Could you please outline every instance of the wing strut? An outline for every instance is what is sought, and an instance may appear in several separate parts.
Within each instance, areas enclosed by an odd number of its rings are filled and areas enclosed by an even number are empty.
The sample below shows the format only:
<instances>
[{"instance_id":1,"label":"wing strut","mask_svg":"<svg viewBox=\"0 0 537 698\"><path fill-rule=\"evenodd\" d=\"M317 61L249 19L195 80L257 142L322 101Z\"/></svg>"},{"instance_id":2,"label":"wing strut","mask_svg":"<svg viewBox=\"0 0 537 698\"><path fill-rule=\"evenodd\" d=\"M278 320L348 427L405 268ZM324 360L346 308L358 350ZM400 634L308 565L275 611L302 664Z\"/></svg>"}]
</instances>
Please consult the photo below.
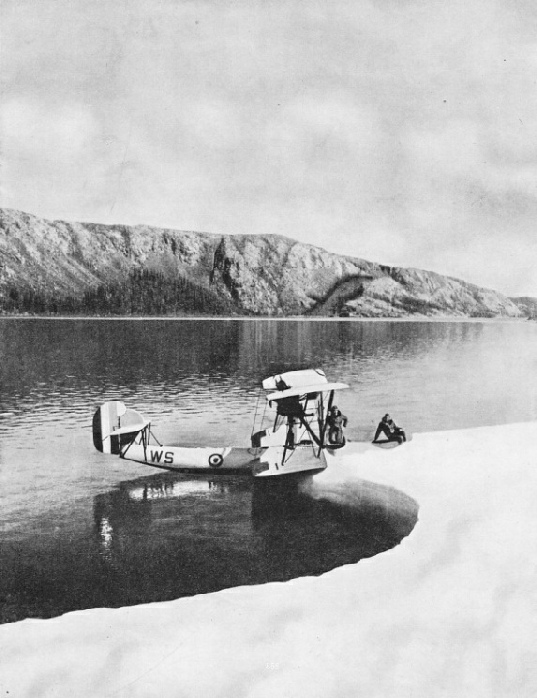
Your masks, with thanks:
<instances>
[{"instance_id":1,"label":"wing strut","mask_svg":"<svg viewBox=\"0 0 537 698\"><path fill-rule=\"evenodd\" d=\"M326 431L328 426L328 418L333 402L335 392L333 389L330 393L326 413L324 416L324 423L323 427L321 431L321 441L320 448L324 448Z\"/></svg>"}]
</instances>

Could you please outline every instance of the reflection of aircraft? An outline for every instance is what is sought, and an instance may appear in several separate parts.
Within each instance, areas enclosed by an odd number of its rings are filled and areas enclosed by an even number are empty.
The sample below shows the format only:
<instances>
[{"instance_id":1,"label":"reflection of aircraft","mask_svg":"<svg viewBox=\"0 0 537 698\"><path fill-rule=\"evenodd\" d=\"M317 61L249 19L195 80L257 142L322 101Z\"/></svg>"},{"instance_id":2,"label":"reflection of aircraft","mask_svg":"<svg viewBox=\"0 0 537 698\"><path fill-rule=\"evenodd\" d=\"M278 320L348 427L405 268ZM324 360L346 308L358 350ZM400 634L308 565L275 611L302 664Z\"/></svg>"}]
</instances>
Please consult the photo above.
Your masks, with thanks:
<instances>
[{"instance_id":1,"label":"reflection of aircraft","mask_svg":"<svg viewBox=\"0 0 537 698\"><path fill-rule=\"evenodd\" d=\"M95 496L93 506L95 527L101 555L110 561L123 557L138 544L132 542L137 539L147 542L153 538L158 545L170 544L170 529L175 546L181 547L179 540L204 536L207 525L214 526L214 537L219 538L233 531L232 520L246 506L250 515L252 482L249 478L232 476L198 477L166 472L124 481L112 489ZM199 522L204 512L208 515L205 524Z\"/></svg>"},{"instance_id":2,"label":"reflection of aircraft","mask_svg":"<svg viewBox=\"0 0 537 698\"><path fill-rule=\"evenodd\" d=\"M412 499L390 488L362 482L325 488L308 474L291 478L258 479L230 476L206 477L160 473L127 481L94 499L95 539L103 566L102 588L115 605L161 600L208 592L232 586L288 579L304 575L319 574L342 564L349 564L393 546L409 533L416 521L417 505Z\"/></svg>"},{"instance_id":3,"label":"reflection of aircraft","mask_svg":"<svg viewBox=\"0 0 537 698\"><path fill-rule=\"evenodd\" d=\"M128 408L120 401L107 402L96 411L93 420L93 438L95 447L101 452L115 454L123 458L167 470L190 473L227 473L239 471L261 478L320 471L326 467L325 449L335 450L345 445L344 437L336 443L330 440L333 399L335 391L349 387L343 383L329 383L323 371L309 369L272 376L263 381L265 396L265 408L275 408L272 427L254 429L251 448L219 447L195 447L162 446L153 435L150 422L137 412Z\"/></svg>"},{"instance_id":4,"label":"reflection of aircraft","mask_svg":"<svg viewBox=\"0 0 537 698\"><path fill-rule=\"evenodd\" d=\"M165 521L172 511L172 521L180 521L177 512L181 511L182 501L194 497L211 500L220 498L224 494L233 493L237 495L251 488L249 481L242 478L226 477L210 478L186 478L181 475L170 473L162 473L121 482L118 487L96 496L94 500L94 520L104 557L109 557L122 538L139 534L145 538L152 521L164 516Z\"/></svg>"}]
</instances>

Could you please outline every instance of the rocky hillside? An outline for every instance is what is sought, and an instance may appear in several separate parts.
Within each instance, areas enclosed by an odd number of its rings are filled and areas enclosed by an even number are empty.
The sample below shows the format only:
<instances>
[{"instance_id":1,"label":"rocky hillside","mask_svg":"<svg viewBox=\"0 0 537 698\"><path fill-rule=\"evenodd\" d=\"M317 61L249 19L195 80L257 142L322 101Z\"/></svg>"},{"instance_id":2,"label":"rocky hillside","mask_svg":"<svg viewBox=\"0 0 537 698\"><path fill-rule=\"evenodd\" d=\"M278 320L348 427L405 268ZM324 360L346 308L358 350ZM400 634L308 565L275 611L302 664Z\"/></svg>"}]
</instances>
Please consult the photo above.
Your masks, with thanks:
<instances>
[{"instance_id":1,"label":"rocky hillside","mask_svg":"<svg viewBox=\"0 0 537 698\"><path fill-rule=\"evenodd\" d=\"M523 315L529 318L533 319L537 319L537 298L533 297L511 297L510 299L521 311Z\"/></svg>"},{"instance_id":2,"label":"rocky hillside","mask_svg":"<svg viewBox=\"0 0 537 698\"><path fill-rule=\"evenodd\" d=\"M370 317L434 316L439 315L483 317L522 315L520 309L509 299L495 292L427 271L384 266L363 260L329 253L319 248L276 235L216 235L139 226L105 225L44 220L22 212L0 209L0 312L181 314L188 313L271 315L352 315Z\"/></svg>"}]
</instances>

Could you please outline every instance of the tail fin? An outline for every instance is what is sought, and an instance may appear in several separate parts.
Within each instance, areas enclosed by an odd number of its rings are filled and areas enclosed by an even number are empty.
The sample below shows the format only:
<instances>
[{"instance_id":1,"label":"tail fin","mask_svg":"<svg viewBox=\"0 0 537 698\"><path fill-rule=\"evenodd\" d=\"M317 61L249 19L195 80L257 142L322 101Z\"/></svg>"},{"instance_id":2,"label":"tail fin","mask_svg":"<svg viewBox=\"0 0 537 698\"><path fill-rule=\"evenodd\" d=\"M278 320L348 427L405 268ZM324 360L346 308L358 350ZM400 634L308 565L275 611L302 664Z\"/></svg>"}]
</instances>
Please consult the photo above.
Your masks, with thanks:
<instances>
[{"instance_id":1,"label":"tail fin","mask_svg":"<svg viewBox=\"0 0 537 698\"><path fill-rule=\"evenodd\" d=\"M108 401L98 408L93 417L93 442L96 449L102 453L119 455L123 447L132 442L139 432L149 425L148 421L139 413L134 410L128 409L122 401Z\"/></svg>"}]
</instances>

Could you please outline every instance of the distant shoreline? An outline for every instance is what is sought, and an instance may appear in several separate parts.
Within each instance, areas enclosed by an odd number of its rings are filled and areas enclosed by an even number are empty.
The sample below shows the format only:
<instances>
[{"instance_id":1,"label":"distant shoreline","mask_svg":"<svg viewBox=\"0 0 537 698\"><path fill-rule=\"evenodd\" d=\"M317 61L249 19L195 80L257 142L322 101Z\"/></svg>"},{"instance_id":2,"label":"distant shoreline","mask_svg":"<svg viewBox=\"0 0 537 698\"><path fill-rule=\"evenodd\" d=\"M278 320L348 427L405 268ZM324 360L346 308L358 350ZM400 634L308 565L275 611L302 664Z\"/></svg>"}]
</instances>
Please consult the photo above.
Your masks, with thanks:
<instances>
[{"instance_id":1,"label":"distant shoreline","mask_svg":"<svg viewBox=\"0 0 537 698\"><path fill-rule=\"evenodd\" d=\"M503 323L526 322L531 318L523 317L471 317L449 316L424 317L352 317L294 316L277 317L273 316L205 316L201 315L167 316L154 316L120 315L116 316L90 315L15 315L0 315L0 320L64 320L82 321L86 320L105 321L210 321L259 321L296 322L300 321L307 322L409 322L431 323L446 322L471 323L492 323L499 322Z\"/></svg>"}]
</instances>

